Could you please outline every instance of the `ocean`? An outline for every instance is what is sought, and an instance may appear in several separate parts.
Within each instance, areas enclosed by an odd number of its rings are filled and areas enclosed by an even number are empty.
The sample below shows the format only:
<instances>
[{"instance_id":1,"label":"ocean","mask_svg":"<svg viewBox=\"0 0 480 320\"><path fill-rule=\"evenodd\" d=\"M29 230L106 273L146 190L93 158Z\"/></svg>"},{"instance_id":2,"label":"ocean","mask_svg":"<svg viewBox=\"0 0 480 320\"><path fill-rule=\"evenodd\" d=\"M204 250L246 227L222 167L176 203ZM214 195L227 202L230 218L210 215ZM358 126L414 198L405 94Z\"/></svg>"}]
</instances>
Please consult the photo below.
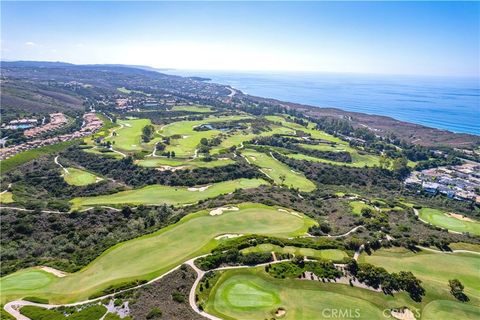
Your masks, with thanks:
<instances>
[{"instance_id":1,"label":"ocean","mask_svg":"<svg viewBox=\"0 0 480 320\"><path fill-rule=\"evenodd\" d=\"M429 77L423 76L394 76L322 73L257 73L206 71L168 70L162 72L184 76L197 76L210 78L212 82L229 85L246 93L252 95L311 105L319 107L333 107L350 111L389 116L396 119L451 131L480 135L480 83L478 78Z\"/></svg>"}]
</instances>

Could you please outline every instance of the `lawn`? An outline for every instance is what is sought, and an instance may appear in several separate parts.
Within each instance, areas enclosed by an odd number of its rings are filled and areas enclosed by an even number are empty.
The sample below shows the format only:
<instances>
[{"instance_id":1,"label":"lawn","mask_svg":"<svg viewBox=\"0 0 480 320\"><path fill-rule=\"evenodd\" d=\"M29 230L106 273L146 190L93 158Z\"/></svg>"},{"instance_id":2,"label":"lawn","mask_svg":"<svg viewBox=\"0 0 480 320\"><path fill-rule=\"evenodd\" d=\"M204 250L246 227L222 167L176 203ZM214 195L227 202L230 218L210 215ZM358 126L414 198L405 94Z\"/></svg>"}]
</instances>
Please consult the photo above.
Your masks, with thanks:
<instances>
[{"instance_id":1,"label":"lawn","mask_svg":"<svg viewBox=\"0 0 480 320\"><path fill-rule=\"evenodd\" d=\"M424 251L416 254L405 249L382 249L375 252L371 255L362 254L360 258L361 262L367 262L382 267L391 272L410 271L419 278L426 283L448 292L448 280L457 278L462 282L465 287L466 294L473 298L480 299L480 281L478 281L480 266L480 256L475 254L461 253L436 253Z\"/></svg>"},{"instance_id":2,"label":"lawn","mask_svg":"<svg viewBox=\"0 0 480 320\"><path fill-rule=\"evenodd\" d=\"M290 169L290 167L275 159L269 154L259 152L252 150L245 150L241 152L248 160L250 162L260 167L267 176L274 180L276 184L293 188L297 188L301 191L307 191L305 192L313 191L316 187L314 183L306 178L302 173L296 172Z\"/></svg>"},{"instance_id":3,"label":"lawn","mask_svg":"<svg viewBox=\"0 0 480 320\"><path fill-rule=\"evenodd\" d=\"M63 175L64 179L68 184L78 186L83 186L95 183L99 181L97 176L87 171L71 167L67 167L68 173L64 172Z\"/></svg>"},{"instance_id":4,"label":"lawn","mask_svg":"<svg viewBox=\"0 0 480 320\"><path fill-rule=\"evenodd\" d=\"M151 121L148 119L132 119L128 120L117 120L117 122L121 127L114 130L117 135L105 139L105 141L109 141L113 143L113 148L121 150L130 152L139 151L143 150L141 137L142 133L142 129L147 125L151 124Z\"/></svg>"},{"instance_id":5,"label":"lawn","mask_svg":"<svg viewBox=\"0 0 480 320\"><path fill-rule=\"evenodd\" d=\"M362 201L350 201L349 204L352 210L352 213L356 215L361 215L361 210L364 208L369 208L373 210L375 209L371 206Z\"/></svg>"},{"instance_id":6,"label":"lawn","mask_svg":"<svg viewBox=\"0 0 480 320\"><path fill-rule=\"evenodd\" d=\"M290 237L305 234L310 226L315 225L314 221L305 216L298 216L280 211L278 207L272 207L260 204L245 203L236 205L239 211L229 211L219 215L211 216L208 209L188 215L176 223L151 234L118 244L109 249L80 271L52 281L42 280L36 280L32 285L24 279L36 270L26 269L0 279L1 296L3 302L19 298L26 295L49 299L51 303L64 303L82 300L99 291L111 285L139 279L152 279L164 273L192 257L207 253L223 240L215 240L216 236L233 233L270 235L281 237Z\"/></svg>"},{"instance_id":7,"label":"lawn","mask_svg":"<svg viewBox=\"0 0 480 320\"><path fill-rule=\"evenodd\" d=\"M172 111L184 111L189 112L204 113L208 113L213 112L211 107L207 106L195 105L185 105L183 106L173 106Z\"/></svg>"},{"instance_id":8,"label":"lawn","mask_svg":"<svg viewBox=\"0 0 480 320\"><path fill-rule=\"evenodd\" d=\"M434 225L454 231L461 232L468 232L476 235L480 235L480 222L475 220L471 219L472 221L463 220L450 216L445 212L441 210L429 208L423 208L419 210L419 217L424 220Z\"/></svg>"},{"instance_id":9,"label":"lawn","mask_svg":"<svg viewBox=\"0 0 480 320\"><path fill-rule=\"evenodd\" d=\"M206 168L210 168L214 167L223 166L234 163L234 161L230 159L215 160L207 162L200 160L187 160L175 158L155 157L147 157L143 160L139 160L135 163L140 166L149 167L154 167L154 168L158 167L167 166L176 167L197 168L201 167Z\"/></svg>"},{"instance_id":10,"label":"lawn","mask_svg":"<svg viewBox=\"0 0 480 320\"><path fill-rule=\"evenodd\" d=\"M195 203L201 200L232 192L238 189L243 189L254 188L266 183L266 181L259 179L241 179L221 182L213 184L204 191L189 191L187 187L178 187L158 185L150 185L142 188L124 191L108 195L75 198L71 201L72 205L72 209L78 209L83 206L108 205L121 205L123 204L138 205L142 204L149 205L161 204L174 205Z\"/></svg>"},{"instance_id":11,"label":"lawn","mask_svg":"<svg viewBox=\"0 0 480 320\"><path fill-rule=\"evenodd\" d=\"M390 318L383 315L384 309L406 305L412 308L413 303L405 294L397 294L394 301L391 296L342 284L335 284L293 279L275 279L265 274L262 267L253 269L244 269L230 270L223 273L211 292L205 307L206 311L224 319L273 319L278 308L285 308L286 314L282 317L276 317L276 319L342 319L356 318L361 319L385 319ZM345 311L346 315L340 318L338 312L336 317L332 317L332 309Z\"/></svg>"},{"instance_id":12,"label":"lawn","mask_svg":"<svg viewBox=\"0 0 480 320\"><path fill-rule=\"evenodd\" d=\"M255 246L251 247L240 250L244 253L259 252L266 252L289 253L293 254L296 256L303 256L319 258L329 260L339 261L349 256L344 251L336 249L328 249L318 250L314 249L297 247L289 246L281 247L277 245L269 244L262 244Z\"/></svg>"},{"instance_id":13,"label":"lawn","mask_svg":"<svg viewBox=\"0 0 480 320\"><path fill-rule=\"evenodd\" d=\"M7 204L12 203L14 202L13 198L13 194L12 193L7 191L0 194L0 203L3 204Z\"/></svg>"}]
</instances>

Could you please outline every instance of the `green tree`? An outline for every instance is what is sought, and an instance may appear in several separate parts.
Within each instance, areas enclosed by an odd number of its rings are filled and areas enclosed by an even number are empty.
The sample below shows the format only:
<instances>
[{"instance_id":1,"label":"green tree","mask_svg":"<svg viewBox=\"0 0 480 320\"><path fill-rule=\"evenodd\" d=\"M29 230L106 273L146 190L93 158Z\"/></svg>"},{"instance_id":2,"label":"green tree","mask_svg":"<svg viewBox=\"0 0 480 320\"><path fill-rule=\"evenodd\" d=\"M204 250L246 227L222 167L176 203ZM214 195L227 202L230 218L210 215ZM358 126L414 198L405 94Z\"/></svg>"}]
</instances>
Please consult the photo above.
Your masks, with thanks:
<instances>
[{"instance_id":1,"label":"green tree","mask_svg":"<svg viewBox=\"0 0 480 320\"><path fill-rule=\"evenodd\" d=\"M464 288L463 284L457 279L451 279L453 280L449 280L450 291L453 296L460 301L465 302L469 301L469 299L467 295L463 292Z\"/></svg>"}]
</instances>

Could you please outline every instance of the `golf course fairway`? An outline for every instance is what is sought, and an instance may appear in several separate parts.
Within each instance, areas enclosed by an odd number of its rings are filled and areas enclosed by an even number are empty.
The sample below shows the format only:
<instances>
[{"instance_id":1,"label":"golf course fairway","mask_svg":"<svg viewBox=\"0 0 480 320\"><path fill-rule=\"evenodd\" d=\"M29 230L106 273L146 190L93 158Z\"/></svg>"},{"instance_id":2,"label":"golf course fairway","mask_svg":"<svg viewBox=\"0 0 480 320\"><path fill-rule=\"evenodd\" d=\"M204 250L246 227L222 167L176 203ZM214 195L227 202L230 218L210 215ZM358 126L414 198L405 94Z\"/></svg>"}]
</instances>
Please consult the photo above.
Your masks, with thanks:
<instances>
[{"instance_id":1,"label":"golf course fairway","mask_svg":"<svg viewBox=\"0 0 480 320\"><path fill-rule=\"evenodd\" d=\"M142 188L124 191L108 195L75 198L71 200L72 206L72 210L87 206L104 205L119 205L124 204L137 205L141 204L148 205L164 204L171 205L188 204L197 202L201 200L232 192L238 189L244 189L255 188L268 182L261 179L242 179L221 182L210 185L205 189L182 187L178 187L158 185L150 185Z\"/></svg>"},{"instance_id":2,"label":"golf course fairway","mask_svg":"<svg viewBox=\"0 0 480 320\"><path fill-rule=\"evenodd\" d=\"M343 259L348 257L348 254L344 251L337 249L323 249L319 250L315 249L290 246L286 246L282 247L277 245L267 243L261 244L251 247L246 248L241 250L242 253L263 252L267 252L288 253L293 254L300 257L304 256L311 257L328 260L336 261L340 261Z\"/></svg>"},{"instance_id":3,"label":"golf course fairway","mask_svg":"<svg viewBox=\"0 0 480 320\"><path fill-rule=\"evenodd\" d=\"M315 190L315 184L309 180L301 173L294 172L286 165L274 158L272 155L252 150L246 150L241 153L248 159L248 161L261 167L263 172L275 181L276 184L282 185L282 184L292 188L297 188L301 191L309 192Z\"/></svg>"},{"instance_id":4,"label":"golf course fairway","mask_svg":"<svg viewBox=\"0 0 480 320\"><path fill-rule=\"evenodd\" d=\"M61 278L45 278L38 274L38 269L31 268L14 273L0 279L1 303L27 296L32 296L49 299L50 303L64 303L85 300L90 296L112 285L135 280L149 280L161 275L192 257L207 253L221 241L214 238L220 235L236 233L241 234L251 234L272 235L280 237L289 237L305 234L310 226L315 225L314 221L303 215L299 216L277 210L280 208L258 204L245 203L236 205L239 211L228 211L218 215L210 215L210 210L204 210L188 215L176 223L151 234L118 244L110 248L80 271ZM25 277L34 279L31 281L24 281ZM32 272L36 272L34 276L30 276Z\"/></svg>"},{"instance_id":5,"label":"golf course fairway","mask_svg":"<svg viewBox=\"0 0 480 320\"><path fill-rule=\"evenodd\" d=\"M390 297L380 293L343 284L325 283L318 281L313 281L293 279L276 279L266 274L262 268L226 270L216 283L211 291L205 306L207 312L223 319L282 319L303 320L332 319L333 310L341 310L344 316L340 317L338 312L335 319L388 319L383 314L383 309L392 308L397 304L412 307L411 301L405 294L396 294L397 301L393 302ZM286 313L281 317L275 317L275 313L281 307Z\"/></svg>"},{"instance_id":6,"label":"golf course fairway","mask_svg":"<svg viewBox=\"0 0 480 320\"><path fill-rule=\"evenodd\" d=\"M423 208L419 210L419 217L423 220L428 222L434 225L454 231L459 232L468 232L475 235L480 235L480 222L464 216L460 215L453 215L437 209L427 208Z\"/></svg>"},{"instance_id":7,"label":"golf course fairway","mask_svg":"<svg viewBox=\"0 0 480 320\"><path fill-rule=\"evenodd\" d=\"M406 249L399 248L393 249L381 249L376 251L370 255L362 254L360 257L360 262L365 262L384 267L388 272L410 271L416 276L427 284L441 288L448 292L448 280L453 279L459 279L465 287L465 292L473 301L473 298L480 299L480 283L478 279L480 267L480 255L468 253L438 253L427 251L422 251L419 253L414 253Z\"/></svg>"}]
</instances>

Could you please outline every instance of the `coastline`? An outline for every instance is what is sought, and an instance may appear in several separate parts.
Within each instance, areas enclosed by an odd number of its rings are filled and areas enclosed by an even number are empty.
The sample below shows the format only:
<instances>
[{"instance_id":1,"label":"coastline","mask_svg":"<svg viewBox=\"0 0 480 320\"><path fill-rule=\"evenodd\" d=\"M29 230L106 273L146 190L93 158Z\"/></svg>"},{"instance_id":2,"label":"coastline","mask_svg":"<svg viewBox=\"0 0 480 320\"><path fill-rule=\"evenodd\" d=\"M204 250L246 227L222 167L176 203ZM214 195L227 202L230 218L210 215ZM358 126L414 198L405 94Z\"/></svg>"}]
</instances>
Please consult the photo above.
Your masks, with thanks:
<instances>
[{"instance_id":1,"label":"coastline","mask_svg":"<svg viewBox=\"0 0 480 320\"><path fill-rule=\"evenodd\" d=\"M461 134L480 135L480 91L476 79L464 78L425 77L347 74L297 73L224 72L184 70L168 70L167 73L184 77L199 76L211 78L208 82L229 86L247 95L280 101L287 101L294 104L317 107L323 109L341 110L348 113L374 115L389 117L402 122L411 123Z\"/></svg>"}]
</instances>

